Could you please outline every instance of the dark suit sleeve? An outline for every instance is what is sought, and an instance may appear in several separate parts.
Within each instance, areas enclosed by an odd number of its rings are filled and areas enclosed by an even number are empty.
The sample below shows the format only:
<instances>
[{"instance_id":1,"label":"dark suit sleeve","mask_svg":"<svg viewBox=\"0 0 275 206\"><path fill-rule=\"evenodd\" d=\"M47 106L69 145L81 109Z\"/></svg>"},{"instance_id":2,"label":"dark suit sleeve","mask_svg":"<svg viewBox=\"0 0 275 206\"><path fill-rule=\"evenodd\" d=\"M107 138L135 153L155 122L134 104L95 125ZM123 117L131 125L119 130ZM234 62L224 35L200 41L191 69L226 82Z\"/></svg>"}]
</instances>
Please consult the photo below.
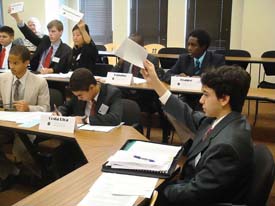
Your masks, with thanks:
<instances>
[{"instance_id":1,"label":"dark suit sleeve","mask_svg":"<svg viewBox=\"0 0 275 206\"><path fill-rule=\"evenodd\" d=\"M119 89L116 88L111 90L108 89L107 92L111 92L112 93L111 95L112 97L108 101L111 103L107 106L109 106L109 108L106 114L103 115L99 114L98 114L94 116L90 116L89 119L91 125L98 125L111 126L115 126L121 123L122 119L122 113L123 111L121 97L121 93ZM100 103L99 108L101 105Z\"/></svg>"},{"instance_id":2,"label":"dark suit sleeve","mask_svg":"<svg viewBox=\"0 0 275 206\"><path fill-rule=\"evenodd\" d=\"M66 101L64 105L58 107L59 113L60 111L62 115L65 116L69 116L73 115L73 107L76 106L77 102L76 104L76 97L74 96L68 101Z\"/></svg>"},{"instance_id":3,"label":"dark suit sleeve","mask_svg":"<svg viewBox=\"0 0 275 206\"><path fill-rule=\"evenodd\" d=\"M123 72L124 61L122 64L118 63L113 67L112 72L124 73Z\"/></svg>"},{"instance_id":4,"label":"dark suit sleeve","mask_svg":"<svg viewBox=\"0 0 275 206\"><path fill-rule=\"evenodd\" d=\"M41 43L42 39L30 30L26 24L24 22L24 26L22 27L18 27L25 37L27 39L33 44L36 46L37 46Z\"/></svg>"},{"instance_id":5,"label":"dark suit sleeve","mask_svg":"<svg viewBox=\"0 0 275 206\"><path fill-rule=\"evenodd\" d=\"M173 67L166 72L163 77L162 80L163 81L167 83L170 83L171 79L171 76L177 75L183 72L181 70L185 68L181 68L183 63L184 63L185 59L185 55L183 56L182 54L176 62L174 66L173 64Z\"/></svg>"},{"instance_id":6,"label":"dark suit sleeve","mask_svg":"<svg viewBox=\"0 0 275 206\"><path fill-rule=\"evenodd\" d=\"M54 73L58 73L63 72L61 73L66 73L71 69L72 63L72 49L67 45L63 43L61 43L59 47L54 56L59 58L59 62L51 62L50 67L51 68L54 70Z\"/></svg>"},{"instance_id":7,"label":"dark suit sleeve","mask_svg":"<svg viewBox=\"0 0 275 206\"><path fill-rule=\"evenodd\" d=\"M210 149L209 151L203 167L193 178L187 181L179 181L175 184L171 184L165 188L164 193L169 202L174 203L189 204L196 205L200 203L208 203L209 201L214 202L222 199L222 194L225 194L227 192L235 192L228 189L233 184L235 184L235 179L238 178L238 172L240 169L240 162L239 158L237 154L231 145L227 144L219 144ZM224 185L230 186L225 189Z\"/></svg>"},{"instance_id":8,"label":"dark suit sleeve","mask_svg":"<svg viewBox=\"0 0 275 206\"><path fill-rule=\"evenodd\" d=\"M214 54L215 55L216 63L215 61L215 66L216 68L221 66L225 65L225 59L224 55Z\"/></svg>"},{"instance_id":9,"label":"dark suit sleeve","mask_svg":"<svg viewBox=\"0 0 275 206\"><path fill-rule=\"evenodd\" d=\"M195 111L185 103L179 99L174 95L171 95L166 103L163 108L165 112L169 113L171 115L177 120L184 124L185 125L194 133L196 132L202 122L206 117L205 116L202 112Z\"/></svg>"}]
</instances>

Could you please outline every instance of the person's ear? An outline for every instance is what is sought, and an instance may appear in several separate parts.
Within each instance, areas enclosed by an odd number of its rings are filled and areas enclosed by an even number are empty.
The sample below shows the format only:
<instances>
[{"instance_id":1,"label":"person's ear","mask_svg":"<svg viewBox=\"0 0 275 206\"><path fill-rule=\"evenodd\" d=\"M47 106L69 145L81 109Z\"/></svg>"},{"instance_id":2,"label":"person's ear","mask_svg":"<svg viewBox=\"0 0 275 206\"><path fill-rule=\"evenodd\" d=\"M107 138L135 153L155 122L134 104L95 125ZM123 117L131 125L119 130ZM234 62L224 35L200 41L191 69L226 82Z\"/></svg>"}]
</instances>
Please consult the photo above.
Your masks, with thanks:
<instances>
[{"instance_id":1,"label":"person's ear","mask_svg":"<svg viewBox=\"0 0 275 206\"><path fill-rule=\"evenodd\" d=\"M219 99L219 100L222 106L224 106L228 104L229 104L230 98L230 96L228 95L224 95L220 98Z\"/></svg>"},{"instance_id":2,"label":"person's ear","mask_svg":"<svg viewBox=\"0 0 275 206\"><path fill-rule=\"evenodd\" d=\"M30 60L26 60L24 63L25 67L27 68L30 63Z\"/></svg>"}]
</instances>

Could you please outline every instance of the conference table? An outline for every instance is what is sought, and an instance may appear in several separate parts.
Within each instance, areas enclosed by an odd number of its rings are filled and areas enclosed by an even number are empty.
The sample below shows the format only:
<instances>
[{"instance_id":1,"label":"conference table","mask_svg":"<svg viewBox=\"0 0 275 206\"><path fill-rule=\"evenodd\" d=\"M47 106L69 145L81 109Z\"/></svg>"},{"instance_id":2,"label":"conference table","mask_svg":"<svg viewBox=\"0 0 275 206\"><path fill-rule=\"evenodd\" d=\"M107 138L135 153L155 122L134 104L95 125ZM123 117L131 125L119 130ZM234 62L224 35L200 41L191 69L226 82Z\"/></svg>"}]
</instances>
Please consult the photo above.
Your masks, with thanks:
<instances>
[{"instance_id":1,"label":"conference table","mask_svg":"<svg viewBox=\"0 0 275 206\"><path fill-rule=\"evenodd\" d=\"M89 190L92 185L101 174L101 165L106 162L109 157L122 147L123 144L129 139L133 139L146 140L146 138L133 128L129 126L123 126L116 128L110 132L96 132L80 130L76 130L73 134L56 132L43 131L39 130L37 125L31 128L21 128L14 122L0 121L0 128L5 129L12 130L17 132L40 135L46 135L52 138L58 138L72 140L78 144L88 161L89 162L68 174L41 189L14 204L14 206L25 206L29 205L50 206L64 205L69 206L75 206L82 200ZM138 199L137 204L142 200L144 199Z\"/></svg>"}]
</instances>

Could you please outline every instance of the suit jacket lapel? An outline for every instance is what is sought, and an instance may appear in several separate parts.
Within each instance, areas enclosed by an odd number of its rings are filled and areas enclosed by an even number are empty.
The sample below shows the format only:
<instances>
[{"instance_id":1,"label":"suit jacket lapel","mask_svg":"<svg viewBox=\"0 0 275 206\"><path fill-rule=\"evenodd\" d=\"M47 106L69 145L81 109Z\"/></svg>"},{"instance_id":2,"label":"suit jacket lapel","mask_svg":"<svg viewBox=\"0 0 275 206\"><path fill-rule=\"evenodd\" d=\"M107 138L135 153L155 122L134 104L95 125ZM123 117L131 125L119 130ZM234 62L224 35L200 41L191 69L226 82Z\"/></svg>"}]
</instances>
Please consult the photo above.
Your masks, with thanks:
<instances>
[{"instance_id":1,"label":"suit jacket lapel","mask_svg":"<svg viewBox=\"0 0 275 206\"><path fill-rule=\"evenodd\" d=\"M10 72L10 74L6 80L5 78L5 83L2 85L6 85L6 87L5 92L2 93L3 97L3 101L4 100L6 101L2 103L5 104L11 104L12 102L12 84L13 76Z\"/></svg>"},{"instance_id":2,"label":"suit jacket lapel","mask_svg":"<svg viewBox=\"0 0 275 206\"><path fill-rule=\"evenodd\" d=\"M198 154L206 149L209 145L212 140L218 135L221 130L225 128L228 124L236 119L240 118L241 114L240 114L236 112L232 112L229 114L216 125L207 138L203 141L202 140L203 136L204 137L206 130L207 132L208 127L205 127L198 135L198 136L193 143L193 144L188 153L188 159L192 159L193 157L198 155Z\"/></svg>"},{"instance_id":3,"label":"suit jacket lapel","mask_svg":"<svg viewBox=\"0 0 275 206\"><path fill-rule=\"evenodd\" d=\"M202 62L201 69L201 70L203 73L206 68L207 68L210 61L210 57L211 59L210 55L211 56L209 52L207 50L204 58Z\"/></svg>"}]
</instances>

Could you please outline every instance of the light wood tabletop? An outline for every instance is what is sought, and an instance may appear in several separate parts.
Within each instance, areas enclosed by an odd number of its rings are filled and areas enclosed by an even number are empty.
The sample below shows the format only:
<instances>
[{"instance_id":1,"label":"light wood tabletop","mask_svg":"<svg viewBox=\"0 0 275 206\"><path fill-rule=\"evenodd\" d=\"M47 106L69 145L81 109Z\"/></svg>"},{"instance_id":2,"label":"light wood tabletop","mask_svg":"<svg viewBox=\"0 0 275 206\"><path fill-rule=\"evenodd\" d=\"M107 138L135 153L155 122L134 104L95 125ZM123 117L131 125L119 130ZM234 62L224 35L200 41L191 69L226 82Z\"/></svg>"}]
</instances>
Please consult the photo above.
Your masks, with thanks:
<instances>
[{"instance_id":1,"label":"light wood tabletop","mask_svg":"<svg viewBox=\"0 0 275 206\"><path fill-rule=\"evenodd\" d=\"M129 139L134 139L145 140L147 139L133 128L128 126L124 126L117 128L108 133L84 131L78 130L72 135L51 132L54 137L61 136L65 138L74 138L77 142L88 160L88 163L43 188L14 204L16 206L36 205L43 206L55 206L59 205L74 206L78 204L87 193L92 185L101 174L101 165L106 162L109 156L111 155L121 148L124 143ZM6 122L0 121L0 127L14 128L20 130L16 124L11 122ZM24 129L25 132L41 133L36 126L30 129ZM42 131L43 135L46 131Z\"/></svg>"}]
</instances>

